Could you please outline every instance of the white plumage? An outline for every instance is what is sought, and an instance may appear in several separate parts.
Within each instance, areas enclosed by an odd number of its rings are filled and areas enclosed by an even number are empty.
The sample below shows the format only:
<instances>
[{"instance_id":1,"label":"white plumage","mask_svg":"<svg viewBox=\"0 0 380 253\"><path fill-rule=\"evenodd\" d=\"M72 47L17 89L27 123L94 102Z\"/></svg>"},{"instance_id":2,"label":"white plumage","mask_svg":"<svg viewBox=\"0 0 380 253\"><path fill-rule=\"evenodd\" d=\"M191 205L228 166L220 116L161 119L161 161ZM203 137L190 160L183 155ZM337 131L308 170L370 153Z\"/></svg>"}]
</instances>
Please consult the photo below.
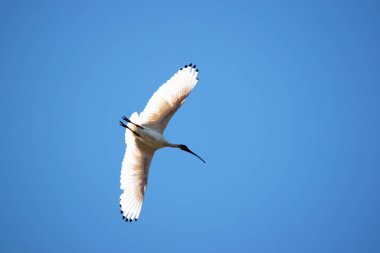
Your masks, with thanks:
<instances>
[{"instance_id":1,"label":"white plumage","mask_svg":"<svg viewBox=\"0 0 380 253\"><path fill-rule=\"evenodd\" d=\"M198 70L195 65L189 64L182 68L156 91L149 100L145 108L139 115L135 112L131 115L130 119L123 117L127 124L120 121L121 125L126 128L125 141L127 146L122 165L120 182L123 192L120 197L120 205L123 218L127 221L137 220L140 214L146 189L149 170L152 158L156 150L165 147L179 148L196 156L204 162L205 161L185 146L181 144L172 144L165 140L163 133L169 121L174 114L181 106L196 84L198 80Z\"/></svg>"}]
</instances>

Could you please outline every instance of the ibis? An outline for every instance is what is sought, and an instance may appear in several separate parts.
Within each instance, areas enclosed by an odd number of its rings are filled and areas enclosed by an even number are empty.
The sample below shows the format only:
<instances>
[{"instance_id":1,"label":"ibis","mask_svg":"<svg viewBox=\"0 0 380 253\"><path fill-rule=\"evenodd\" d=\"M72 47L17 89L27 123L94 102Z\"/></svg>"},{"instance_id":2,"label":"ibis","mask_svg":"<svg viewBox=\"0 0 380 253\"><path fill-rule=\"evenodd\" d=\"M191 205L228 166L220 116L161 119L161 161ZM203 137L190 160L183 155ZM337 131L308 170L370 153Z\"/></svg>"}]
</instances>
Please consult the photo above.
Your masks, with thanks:
<instances>
[{"instance_id":1,"label":"ibis","mask_svg":"<svg viewBox=\"0 0 380 253\"><path fill-rule=\"evenodd\" d=\"M120 206L123 219L130 222L135 221L139 218L144 200L144 195L147 187L147 183L150 165L154 154L156 150L166 147L177 148L195 156L205 163L201 157L192 151L184 144L175 144L166 140L163 135L165 128L172 117L181 106L194 88L198 81L198 70L196 65L189 64L181 68L166 82L157 90L149 100L143 111L139 115L136 111L128 118L123 116L120 125L125 128L125 135L126 149L122 165L120 181L120 187L122 191L120 198Z\"/></svg>"}]
</instances>

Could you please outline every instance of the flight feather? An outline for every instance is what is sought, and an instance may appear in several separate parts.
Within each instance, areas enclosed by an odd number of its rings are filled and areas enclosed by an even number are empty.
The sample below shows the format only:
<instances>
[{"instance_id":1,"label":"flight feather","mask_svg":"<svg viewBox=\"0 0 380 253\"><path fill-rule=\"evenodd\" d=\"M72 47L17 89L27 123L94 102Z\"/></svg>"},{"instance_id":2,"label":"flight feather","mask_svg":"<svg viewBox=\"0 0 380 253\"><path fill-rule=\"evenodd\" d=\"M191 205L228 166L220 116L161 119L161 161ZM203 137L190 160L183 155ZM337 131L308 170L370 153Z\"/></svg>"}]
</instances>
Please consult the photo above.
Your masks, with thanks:
<instances>
[{"instance_id":1,"label":"flight feather","mask_svg":"<svg viewBox=\"0 0 380 253\"><path fill-rule=\"evenodd\" d=\"M182 68L158 89L149 100L144 110L139 115L140 124L156 131L162 134L164 131L169 121L174 114L181 106L187 97L191 92L195 86L198 80L198 71L195 66L187 65Z\"/></svg>"}]
</instances>

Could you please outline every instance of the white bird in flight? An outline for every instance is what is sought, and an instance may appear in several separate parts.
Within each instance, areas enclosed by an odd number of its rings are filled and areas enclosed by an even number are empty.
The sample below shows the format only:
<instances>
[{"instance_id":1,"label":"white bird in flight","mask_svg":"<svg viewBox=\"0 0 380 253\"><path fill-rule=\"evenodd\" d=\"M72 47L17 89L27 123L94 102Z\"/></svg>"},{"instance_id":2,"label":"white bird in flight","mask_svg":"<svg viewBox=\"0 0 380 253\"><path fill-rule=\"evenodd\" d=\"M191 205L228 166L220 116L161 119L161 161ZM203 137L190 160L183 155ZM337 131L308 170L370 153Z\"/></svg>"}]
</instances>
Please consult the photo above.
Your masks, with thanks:
<instances>
[{"instance_id":1,"label":"white bird in flight","mask_svg":"<svg viewBox=\"0 0 380 253\"><path fill-rule=\"evenodd\" d=\"M145 108L140 114L134 112L129 119L123 116L123 120L127 123L120 121L120 125L126 128L125 141L127 146L122 165L120 183L120 187L123 192L120 197L120 206L123 219L131 222L138 219L140 214L146 189L149 170L152 158L156 150L166 147L178 148L184 151L188 152L197 157L205 163L203 159L189 149L186 145L180 144L173 144L169 142L163 137L163 133L169 121L177 110L179 109L195 86L198 80L198 70L195 65L189 64L182 68L156 91L149 100Z\"/></svg>"}]
</instances>

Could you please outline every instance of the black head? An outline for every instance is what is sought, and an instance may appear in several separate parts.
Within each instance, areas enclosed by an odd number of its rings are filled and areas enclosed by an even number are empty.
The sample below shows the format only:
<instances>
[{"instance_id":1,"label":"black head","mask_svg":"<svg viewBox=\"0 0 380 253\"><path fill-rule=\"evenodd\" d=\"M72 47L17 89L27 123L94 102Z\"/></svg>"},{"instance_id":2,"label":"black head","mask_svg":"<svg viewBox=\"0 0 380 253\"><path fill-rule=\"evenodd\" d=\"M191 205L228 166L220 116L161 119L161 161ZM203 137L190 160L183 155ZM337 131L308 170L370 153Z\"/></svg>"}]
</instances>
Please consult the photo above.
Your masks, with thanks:
<instances>
[{"instance_id":1,"label":"black head","mask_svg":"<svg viewBox=\"0 0 380 253\"><path fill-rule=\"evenodd\" d=\"M193 155L199 158L202 162L206 163L202 158L190 150L186 145L181 144L180 143L177 147L184 151L185 151L192 154Z\"/></svg>"}]
</instances>

